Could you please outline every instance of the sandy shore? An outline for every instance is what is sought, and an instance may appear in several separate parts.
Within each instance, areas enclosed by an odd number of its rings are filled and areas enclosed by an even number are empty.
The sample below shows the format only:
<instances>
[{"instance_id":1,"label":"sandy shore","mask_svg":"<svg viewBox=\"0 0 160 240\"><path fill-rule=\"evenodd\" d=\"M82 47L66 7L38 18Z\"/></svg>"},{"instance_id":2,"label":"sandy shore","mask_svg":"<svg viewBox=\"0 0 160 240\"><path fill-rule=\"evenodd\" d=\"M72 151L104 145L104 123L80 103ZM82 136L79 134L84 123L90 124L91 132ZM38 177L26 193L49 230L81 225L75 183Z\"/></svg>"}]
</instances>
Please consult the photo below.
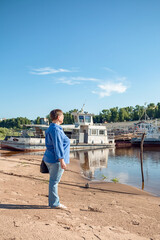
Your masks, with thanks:
<instances>
[{"instance_id":1,"label":"sandy shore","mask_svg":"<svg viewBox=\"0 0 160 240\"><path fill-rule=\"evenodd\" d=\"M160 240L160 199L138 189L128 186L120 184L108 183L95 184L91 183L89 188L85 188L86 180L81 177L79 163L78 159L71 159L71 163L68 167L63 176L59 188L60 201L67 206L69 210L55 210L47 208L48 202L48 175L39 173L39 165L41 160L41 156L22 155L12 156L1 155L0 158L0 212L0 239L5 240L24 240L41 239L45 240L64 239L84 239L89 240L93 239L112 240ZM0 149L0 153L5 152Z\"/></svg>"}]
</instances>

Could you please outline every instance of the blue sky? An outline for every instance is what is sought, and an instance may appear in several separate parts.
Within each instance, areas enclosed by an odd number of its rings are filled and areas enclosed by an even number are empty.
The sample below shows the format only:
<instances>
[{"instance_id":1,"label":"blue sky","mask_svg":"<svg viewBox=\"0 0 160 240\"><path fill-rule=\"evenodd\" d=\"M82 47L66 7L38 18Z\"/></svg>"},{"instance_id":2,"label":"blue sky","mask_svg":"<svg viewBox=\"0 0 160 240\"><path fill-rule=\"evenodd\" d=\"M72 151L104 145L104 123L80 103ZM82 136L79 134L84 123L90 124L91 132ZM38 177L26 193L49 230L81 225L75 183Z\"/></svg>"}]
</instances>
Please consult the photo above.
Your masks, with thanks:
<instances>
[{"instance_id":1,"label":"blue sky","mask_svg":"<svg viewBox=\"0 0 160 240\"><path fill-rule=\"evenodd\" d=\"M1 33L0 42L0 87L1 91L0 110L0 118L25 117L33 119L38 116L45 117L53 108L60 108L65 112L76 108L80 109L85 102L85 111L97 114L103 109L108 109L115 106L122 107L140 105L144 105L145 102L157 104L160 100L160 0L154 0L38 0L0 0L0 29Z\"/></svg>"}]
</instances>

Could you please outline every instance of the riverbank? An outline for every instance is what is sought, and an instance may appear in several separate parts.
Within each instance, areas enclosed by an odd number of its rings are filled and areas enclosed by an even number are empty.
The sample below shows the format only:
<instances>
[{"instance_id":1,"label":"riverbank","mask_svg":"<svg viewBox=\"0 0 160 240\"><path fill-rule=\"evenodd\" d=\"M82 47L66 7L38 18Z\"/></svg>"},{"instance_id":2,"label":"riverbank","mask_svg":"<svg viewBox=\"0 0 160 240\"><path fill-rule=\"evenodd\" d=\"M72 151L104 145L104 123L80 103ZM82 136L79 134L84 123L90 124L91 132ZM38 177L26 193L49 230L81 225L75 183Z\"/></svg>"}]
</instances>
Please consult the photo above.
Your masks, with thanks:
<instances>
[{"instance_id":1,"label":"riverbank","mask_svg":"<svg viewBox=\"0 0 160 240\"><path fill-rule=\"evenodd\" d=\"M1 196L0 205L0 213L1 217L0 226L0 239L4 240L37 239L64 239L68 240L73 239L84 239L88 240L93 239L116 240L141 240L150 239L156 240L160 239L160 199L136 188L121 184L107 183L90 183L89 188L84 188L87 181L81 177L79 163L78 159L71 159L71 163L68 167L63 176L59 188L59 194L62 203L68 207L68 211L60 210L55 210L47 208L48 200L48 175L39 173L39 165L42 157L35 155L19 155L11 156L1 154L0 159L1 164L0 171L0 192ZM0 153L5 153L5 151L0 150Z\"/></svg>"}]
</instances>

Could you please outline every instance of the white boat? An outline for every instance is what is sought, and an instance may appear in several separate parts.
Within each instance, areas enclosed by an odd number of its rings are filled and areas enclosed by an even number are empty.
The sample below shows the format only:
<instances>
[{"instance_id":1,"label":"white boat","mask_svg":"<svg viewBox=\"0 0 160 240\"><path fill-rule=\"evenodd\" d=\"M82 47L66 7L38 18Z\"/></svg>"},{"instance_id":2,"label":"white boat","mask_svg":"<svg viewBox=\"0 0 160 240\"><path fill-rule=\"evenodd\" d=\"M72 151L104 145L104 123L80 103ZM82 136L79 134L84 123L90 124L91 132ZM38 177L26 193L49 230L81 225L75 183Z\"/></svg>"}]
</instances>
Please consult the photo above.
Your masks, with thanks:
<instances>
[{"instance_id":1,"label":"white boat","mask_svg":"<svg viewBox=\"0 0 160 240\"><path fill-rule=\"evenodd\" d=\"M101 124L94 124L93 121L93 114L90 114L86 112L81 111L79 112L73 112L72 114L74 118L74 122L76 122L72 125L61 125L63 129L66 134L70 139L71 145L72 148L77 149L93 149L109 147L115 147L114 137L113 135L108 136L106 126L105 126Z\"/></svg>"},{"instance_id":2,"label":"white boat","mask_svg":"<svg viewBox=\"0 0 160 240\"><path fill-rule=\"evenodd\" d=\"M61 125L66 135L70 138L71 150L96 149L101 148L111 148L115 147L114 136L108 137L107 132L106 126L93 124L93 115L85 112L81 111L79 112L73 112L72 114L74 117L75 124L71 125ZM45 131L48 127L48 125L26 125L35 129L35 133L34 131L31 136L26 130L22 132L21 136L14 137L12 136L7 136L1 143L1 148L6 148L15 150L30 151L41 151L45 150Z\"/></svg>"},{"instance_id":3,"label":"white boat","mask_svg":"<svg viewBox=\"0 0 160 240\"><path fill-rule=\"evenodd\" d=\"M6 136L4 140L1 141L1 148L10 149L10 150L27 151L41 151L45 150L45 138L42 129L41 129L37 126L33 126L31 125L34 130L35 131L27 130L22 131L18 136Z\"/></svg>"},{"instance_id":4,"label":"white boat","mask_svg":"<svg viewBox=\"0 0 160 240\"><path fill-rule=\"evenodd\" d=\"M145 136L143 145L146 147L160 147L160 131L158 126L151 123L143 122L137 124L138 128L137 130L139 131L140 135L139 137L134 138L133 137L131 141L132 145L137 146L139 146L141 143L141 137L142 133L145 133Z\"/></svg>"}]
</instances>

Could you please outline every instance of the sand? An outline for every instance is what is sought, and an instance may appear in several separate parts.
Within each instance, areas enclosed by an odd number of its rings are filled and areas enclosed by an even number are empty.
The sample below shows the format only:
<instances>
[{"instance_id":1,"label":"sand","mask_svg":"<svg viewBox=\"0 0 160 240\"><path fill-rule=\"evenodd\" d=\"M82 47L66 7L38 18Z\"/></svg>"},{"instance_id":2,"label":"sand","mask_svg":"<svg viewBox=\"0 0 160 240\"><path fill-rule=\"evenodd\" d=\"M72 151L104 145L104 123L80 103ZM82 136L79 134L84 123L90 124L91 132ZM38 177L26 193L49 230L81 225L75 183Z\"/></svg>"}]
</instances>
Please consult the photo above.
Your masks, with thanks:
<instances>
[{"instance_id":1,"label":"sand","mask_svg":"<svg viewBox=\"0 0 160 240\"><path fill-rule=\"evenodd\" d=\"M148 193L133 187L117 183L89 183L89 188L85 188L87 180L83 178L80 173L79 161L76 159L71 159L71 162L64 174L59 185L59 193L61 202L69 208L67 210L53 209L48 209L48 181L49 175L39 173L39 167L42 156L20 154L14 156L0 155L0 240L23 240L28 239L45 240L76 239L74 240L84 239L89 240L93 239L110 240L160 240L160 198L152 196ZM0 149L0 153L5 152Z\"/></svg>"}]
</instances>

